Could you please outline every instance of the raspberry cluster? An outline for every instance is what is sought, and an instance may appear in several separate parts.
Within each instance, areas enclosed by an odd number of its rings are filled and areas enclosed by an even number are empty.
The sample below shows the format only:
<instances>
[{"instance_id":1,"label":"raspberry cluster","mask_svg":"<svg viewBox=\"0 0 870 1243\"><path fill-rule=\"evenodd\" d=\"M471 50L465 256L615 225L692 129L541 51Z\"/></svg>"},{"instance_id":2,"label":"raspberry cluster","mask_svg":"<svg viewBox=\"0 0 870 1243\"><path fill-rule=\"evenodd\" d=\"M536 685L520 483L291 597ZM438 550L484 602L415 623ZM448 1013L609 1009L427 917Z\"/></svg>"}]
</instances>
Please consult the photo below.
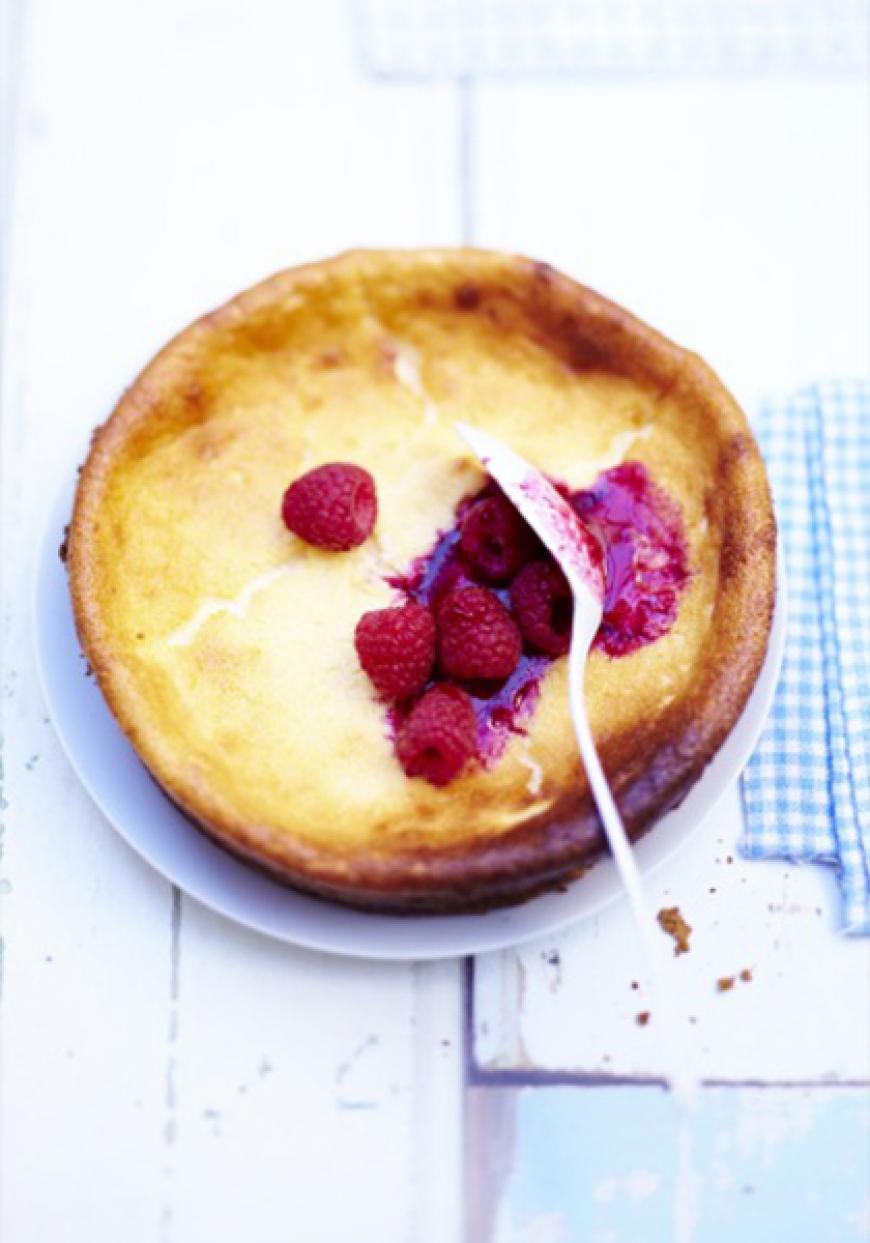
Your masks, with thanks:
<instances>
[{"instance_id":1,"label":"raspberry cluster","mask_svg":"<svg viewBox=\"0 0 870 1243\"><path fill-rule=\"evenodd\" d=\"M570 642L570 589L555 563L547 559L534 534L505 496L492 485L461 509L457 547L462 568L444 592L364 614L357 625L354 638L359 663L384 701L403 707L396 739L396 752L404 771L440 787L458 775L477 751L478 725L471 693L485 696L485 688L504 683L517 670L525 645L551 658L565 653ZM353 463L327 463L302 475L285 490L281 511L287 527L308 544L329 551L346 551L359 546L371 535L378 514L375 482L367 471Z\"/></svg>"},{"instance_id":2,"label":"raspberry cluster","mask_svg":"<svg viewBox=\"0 0 870 1243\"><path fill-rule=\"evenodd\" d=\"M355 645L361 666L397 721L396 754L406 774L440 786L454 779L474 756L485 762L498 712L512 729L512 713L548 661L565 654L570 647L573 603L567 580L527 524L493 482L458 507L456 527L440 534L433 549L414 563L407 578L389 581L404 591L406 603L366 613L356 626ZM576 493L556 483L606 557L604 618L595 641L609 656L621 656L665 634L676 619L677 597L691 575L679 507L650 478L641 462L626 462L601 474L592 487ZM331 551L355 549L372 533L377 515L376 488L370 473L351 463L330 463L314 469L293 482L284 494L282 512L287 527L307 543Z\"/></svg>"},{"instance_id":3,"label":"raspberry cluster","mask_svg":"<svg viewBox=\"0 0 870 1243\"><path fill-rule=\"evenodd\" d=\"M455 551L458 563L442 567L441 582L421 586L407 604L366 613L357 625L355 643L360 663L381 697L402 707L396 740L396 754L408 776L419 776L438 786L453 780L478 751L478 728L473 695L479 702L516 672L525 649L551 657L565 653L570 641L570 591L566 581L519 514L501 493L489 486L478 498L461 508Z\"/></svg>"}]
</instances>

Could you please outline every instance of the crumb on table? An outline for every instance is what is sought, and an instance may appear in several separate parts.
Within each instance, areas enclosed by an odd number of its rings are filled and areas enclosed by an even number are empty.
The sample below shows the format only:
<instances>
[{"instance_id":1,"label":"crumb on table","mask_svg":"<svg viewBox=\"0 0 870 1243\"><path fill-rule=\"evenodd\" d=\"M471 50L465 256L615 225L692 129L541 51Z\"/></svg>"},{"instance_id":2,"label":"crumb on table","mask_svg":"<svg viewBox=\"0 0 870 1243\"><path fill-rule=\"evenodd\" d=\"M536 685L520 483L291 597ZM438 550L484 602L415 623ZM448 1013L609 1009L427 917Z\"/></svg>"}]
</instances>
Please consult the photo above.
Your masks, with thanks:
<instances>
[{"instance_id":1,"label":"crumb on table","mask_svg":"<svg viewBox=\"0 0 870 1243\"><path fill-rule=\"evenodd\" d=\"M657 919L660 926L664 932L674 939L674 956L690 952L689 939L693 928L687 923L678 906L673 907L663 908L658 912Z\"/></svg>"},{"instance_id":2,"label":"crumb on table","mask_svg":"<svg viewBox=\"0 0 870 1243\"><path fill-rule=\"evenodd\" d=\"M729 991L734 987L735 981L734 975L729 977L720 977L716 983L716 988L718 992L724 992Z\"/></svg>"},{"instance_id":3,"label":"crumb on table","mask_svg":"<svg viewBox=\"0 0 870 1243\"><path fill-rule=\"evenodd\" d=\"M650 1011L641 1011L636 1016L636 1023L640 1026L645 1026L648 1024L650 1017Z\"/></svg>"},{"instance_id":4,"label":"crumb on table","mask_svg":"<svg viewBox=\"0 0 870 1243\"><path fill-rule=\"evenodd\" d=\"M751 969L747 968L744 968L740 971L739 976L740 980L744 982L751 982L753 978Z\"/></svg>"}]
</instances>

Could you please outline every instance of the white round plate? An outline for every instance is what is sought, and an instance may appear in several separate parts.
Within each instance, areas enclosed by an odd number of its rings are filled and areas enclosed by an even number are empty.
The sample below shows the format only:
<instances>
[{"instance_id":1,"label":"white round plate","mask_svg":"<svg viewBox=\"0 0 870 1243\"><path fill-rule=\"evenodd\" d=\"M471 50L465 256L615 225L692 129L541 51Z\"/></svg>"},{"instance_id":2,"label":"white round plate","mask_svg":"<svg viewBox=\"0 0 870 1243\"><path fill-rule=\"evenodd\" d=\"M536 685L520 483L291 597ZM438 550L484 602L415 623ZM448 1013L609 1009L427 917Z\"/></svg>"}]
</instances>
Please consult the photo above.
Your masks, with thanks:
<instances>
[{"instance_id":1,"label":"white round plate","mask_svg":"<svg viewBox=\"0 0 870 1243\"><path fill-rule=\"evenodd\" d=\"M72 765L94 802L129 845L169 881L212 909L251 928L302 947L370 959L425 960L490 951L546 934L595 912L623 894L613 862L606 857L565 891L543 895L516 907L476 915L396 916L361 912L307 896L283 886L237 860L195 828L163 794L117 726L93 678L88 678L74 626L65 570L57 553L71 511L75 479L63 488L49 520L36 566L34 630L39 674L53 722ZM675 853L742 770L764 724L778 677L785 637L785 607L782 572L780 568L776 610L766 660L747 706L727 741L682 804L664 818L634 847L641 871L647 875Z\"/></svg>"}]
</instances>

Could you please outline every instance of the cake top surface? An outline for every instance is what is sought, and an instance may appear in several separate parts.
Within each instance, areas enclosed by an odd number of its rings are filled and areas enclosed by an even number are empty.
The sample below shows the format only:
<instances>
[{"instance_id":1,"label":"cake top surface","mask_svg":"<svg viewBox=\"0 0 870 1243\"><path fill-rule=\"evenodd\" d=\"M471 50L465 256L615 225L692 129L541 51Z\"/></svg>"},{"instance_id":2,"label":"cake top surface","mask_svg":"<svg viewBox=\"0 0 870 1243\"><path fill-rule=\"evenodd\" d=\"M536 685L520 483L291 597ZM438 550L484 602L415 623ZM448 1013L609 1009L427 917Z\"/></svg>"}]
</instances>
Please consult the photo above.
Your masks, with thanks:
<instances>
[{"instance_id":1,"label":"cake top surface","mask_svg":"<svg viewBox=\"0 0 870 1243\"><path fill-rule=\"evenodd\" d=\"M457 419L480 426L573 490L593 488L600 475L624 461L638 462L679 507L689 571L673 624L661 638L615 657L599 645L588 662L587 697L591 724L615 789L647 815L650 773L664 792L704 766L740 710L763 657L772 604L775 533L763 468L741 412L706 366L597 295L527 259L471 251L358 252L278 275L189 327L149 365L96 436L79 488L70 541L71 588L83 647L116 716L161 784L193 816L254 856L335 876L388 875L397 859L406 873L425 875L439 853L455 861L524 840L589 797L569 726L565 661L554 661L541 681L533 711L493 765L474 764L445 790L406 777L395 758L387 715L357 661L352 635L361 614L396 602L397 585L455 522L457 507L486 483L483 472L454 430ZM340 555L305 546L281 521L281 498L289 482L310 468L332 461L357 462L371 472L378 489L378 521L372 538Z\"/></svg>"}]
</instances>

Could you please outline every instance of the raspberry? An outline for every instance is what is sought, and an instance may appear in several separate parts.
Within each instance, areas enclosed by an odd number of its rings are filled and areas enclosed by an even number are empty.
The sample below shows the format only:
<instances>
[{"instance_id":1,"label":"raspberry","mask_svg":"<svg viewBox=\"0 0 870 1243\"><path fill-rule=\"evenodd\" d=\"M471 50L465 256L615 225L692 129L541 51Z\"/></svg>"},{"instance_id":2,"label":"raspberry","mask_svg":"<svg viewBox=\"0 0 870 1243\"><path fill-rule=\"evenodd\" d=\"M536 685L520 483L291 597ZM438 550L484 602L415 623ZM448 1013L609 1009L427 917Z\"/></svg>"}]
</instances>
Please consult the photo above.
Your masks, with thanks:
<instances>
[{"instance_id":1,"label":"raspberry","mask_svg":"<svg viewBox=\"0 0 870 1243\"><path fill-rule=\"evenodd\" d=\"M472 586L455 589L447 596L437 613L439 665L444 674L464 681L505 679L514 671L521 656L522 646L521 636L513 619L494 593L485 588Z\"/></svg>"},{"instance_id":2,"label":"raspberry","mask_svg":"<svg viewBox=\"0 0 870 1243\"><path fill-rule=\"evenodd\" d=\"M396 751L403 769L408 777L419 776L438 786L445 785L459 773L476 749L477 725L470 697L459 688L438 684L427 692L415 706L399 730L396 741Z\"/></svg>"},{"instance_id":3,"label":"raspberry","mask_svg":"<svg viewBox=\"0 0 870 1243\"><path fill-rule=\"evenodd\" d=\"M410 602L402 606L368 612L361 617L355 632L355 644L360 663L378 692L386 699L403 699L422 691L430 675L435 660L436 630L434 618L427 608L415 602Z\"/></svg>"},{"instance_id":4,"label":"raspberry","mask_svg":"<svg viewBox=\"0 0 870 1243\"><path fill-rule=\"evenodd\" d=\"M283 519L288 528L307 543L333 551L346 551L363 543L371 533L377 516L377 500L374 481L369 473L360 467L349 463L328 463L308 472L293 482L284 493L282 509Z\"/></svg>"},{"instance_id":5,"label":"raspberry","mask_svg":"<svg viewBox=\"0 0 870 1243\"><path fill-rule=\"evenodd\" d=\"M570 646L572 622L572 594L568 583L559 567L552 561L538 560L529 563L520 571L510 588L510 597L513 610L523 636L531 647L551 657L556 657L565 654Z\"/></svg>"},{"instance_id":6,"label":"raspberry","mask_svg":"<svg viewBox=\"0 0 870 1243\"><path fill-rule=\"evenodd\" d=\"M513 505L500 492L483 497L470 505L461 522L460 549L464 559L472 565L482 579L495 584L508 582L533 554L535 546L534 534Z\"/></svg>"}]
</instances>

